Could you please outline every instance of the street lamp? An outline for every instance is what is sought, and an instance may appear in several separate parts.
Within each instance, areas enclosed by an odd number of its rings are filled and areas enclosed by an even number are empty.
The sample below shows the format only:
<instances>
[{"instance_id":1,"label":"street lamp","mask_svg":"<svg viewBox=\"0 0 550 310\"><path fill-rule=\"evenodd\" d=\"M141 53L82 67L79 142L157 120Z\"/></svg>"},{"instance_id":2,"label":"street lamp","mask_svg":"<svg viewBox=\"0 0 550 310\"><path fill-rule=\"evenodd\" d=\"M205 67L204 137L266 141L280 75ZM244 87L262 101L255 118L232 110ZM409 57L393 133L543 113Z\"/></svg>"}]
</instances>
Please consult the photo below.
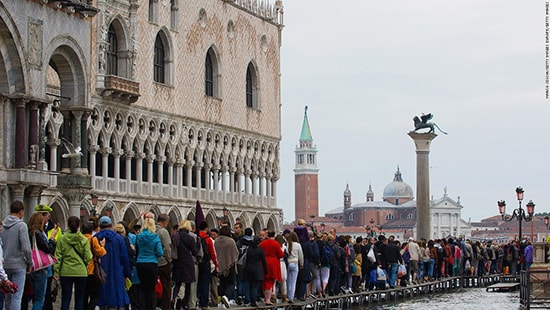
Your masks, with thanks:
<instances>
[{"instance_id":1,"label":"street lamp","mask_svg":"<svg viewBox=\"0 0 550 310\"><path fill-rule=\"evenodd\" d=\"M96 207L98 203L98 195L97 195L93 193L91 195L90 193L91 199L91 200L93 207L91 211L91 216L95 217L96 215Z\"/></svg>"},{"instance_id":2,"label":"street lamp","mask_svg":"<svg viewBox=\"0 0 550 310\"><path fill-rule=\"evenodd\" d=\"M526 205L527 212L522 208L521 204L523 200L524 194L524 190L520 187L516 187L516 193L519 206L517 209L514 209L511 215L506 214L506 204L504 200L497 201L498 208L503 220L506 221L512 221L515 217L519 222L519 240L521 243L522 235L522 222L524 221L528 222L532 221L534 212L535 204L530 200Z\"/></svg>"},{"instance_id":3,"label":"street lamp","mask_svg":"<svg viewBox=\"0 0 550 310\"><path fill-rule=\"evenodd\" d=\"M313 232L315 233L316 231L314 224L315 214L314 216L313 214L309 216L311 220L311 227Z\"/></svg>"}]
</instances>

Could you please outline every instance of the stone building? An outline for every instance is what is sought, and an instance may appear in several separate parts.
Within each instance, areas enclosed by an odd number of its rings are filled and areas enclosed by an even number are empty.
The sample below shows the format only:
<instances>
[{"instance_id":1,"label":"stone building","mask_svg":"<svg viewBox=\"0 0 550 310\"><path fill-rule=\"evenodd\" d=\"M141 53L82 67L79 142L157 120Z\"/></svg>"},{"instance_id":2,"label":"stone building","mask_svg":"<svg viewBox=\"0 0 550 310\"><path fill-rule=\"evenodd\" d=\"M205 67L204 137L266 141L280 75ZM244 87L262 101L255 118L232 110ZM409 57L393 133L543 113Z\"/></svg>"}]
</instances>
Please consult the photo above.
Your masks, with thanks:
<instances>
[{"instance_id":1,"label":"stone building","mask_svg":"<svg viewBox=\"0 0 550 310\"><path fill-rule=\"evenodd\" d=\"M212 228L221 217L257 229L268 227L277 229L282 224L282 211L277 205L277 182L279 178L280 106L280 54L283 11L282 1L230 0L148 0L70 0L66 1L20 0L16 1L0 0L0 137L0 203L3 218L9 211L8 206L13 200L21 200L31 207L40 202L53 208L53 219L64 225L71 214L86 218L92 213L111 215L115 221L134 219L140 212L169 213L173 225L186 218L193 218L195 202L200 201L207 220Z\"/></svg>"},{"instance_id":2,"label":"stone building","mask_svg":"<svg viewBox=\"0 0 550 310\"><path fill-rule=\"evenodd\" d=\"M352 204L352 193L347 184L343 196L343 206L325 213L326 218L340 219L345 227L363 227L365 234L378 234L382 233L394 235L401 240L405 240L409 237L416 237L416 204L412 189L403 179L398 166L393 181L384 188L382 200L377 200L370 184L364 202ZM472 228L470 224L461 219L461 211L463 207L460 203L460 197L456 201L448 197L446 187L443 196L438 199L431 198L430 203L431 229L431 238L435 239L452 236L457 237L461 236L470 237ZM340 232L348 232L347 228L341 228Z\"/></svg>"}]
</instances>

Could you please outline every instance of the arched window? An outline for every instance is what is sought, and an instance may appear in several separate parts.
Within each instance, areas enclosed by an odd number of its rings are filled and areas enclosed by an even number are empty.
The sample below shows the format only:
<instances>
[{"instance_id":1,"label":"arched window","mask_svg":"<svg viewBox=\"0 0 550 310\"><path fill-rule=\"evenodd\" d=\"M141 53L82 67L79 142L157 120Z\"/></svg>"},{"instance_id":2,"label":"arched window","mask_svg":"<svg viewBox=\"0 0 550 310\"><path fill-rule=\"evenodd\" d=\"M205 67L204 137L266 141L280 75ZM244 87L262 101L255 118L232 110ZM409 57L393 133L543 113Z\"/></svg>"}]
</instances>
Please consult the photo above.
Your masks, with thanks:
<instances>
[{"instance_id":1,"label":"arched window","mask_svg":"<svg viewBox=\"0 0 550 310\"><path fill-rule=\"evenodd\" d=\"M159 34L157 34L154 47L154 82L165 83L165 48L161 38Z\"/></svg>"},{"instance_id":2,"label":"arched window","mask_svg":"<svg viewBox=\"0 0 550 310\"><path fill-rule=\"evenodd\" d=\"M219 68L219 62L217 54L214 49L215 48L211 48L206 52L205 65L205 95L217 98L221 97L220 96L219 79L220 79Z\"/></svg>"},{"instance_id":3,"label":"arched window","mask_svg":"<svg viewBox=\"0 0 550 310\"><path fill-rule=\"evenodd\" d=\"M111 23L108 30L108 46L106 54L107 58L107 68L106 73L109 75L118 75L118 48L117 37L115 29Z\"/></svg>"},{"instance_id":4,"label":"arched window","mask_svg":"<svg viewBox=\"0 0 550 310\"><path fill-rule=\"evenodd\" d=\"M390 213L391 214L387 214L386 216L386 220L392 220L396 217L392 216L394 215Z\"/></svg>"},{"instance_id":5,"label":"arched window","mask_svg":"<svg viewBox=\"0 0 550 310\"><path fill-rule=\"evenodd\" d=\"M258 108L257 82L257 76L255 68L253 64L249 63L246 73L246 106L250 108Z\"/></svg>"},{"instance_id":6,"label":"arched window","mask_svg":"<svg viewBox=\"0 0 550 310\"><path fill-rule=\"evenodd\" d=\"M214 71L211 54L207 52L205 63L205 94L208 96L214 96Z\"/></svg>"}]
</instances>

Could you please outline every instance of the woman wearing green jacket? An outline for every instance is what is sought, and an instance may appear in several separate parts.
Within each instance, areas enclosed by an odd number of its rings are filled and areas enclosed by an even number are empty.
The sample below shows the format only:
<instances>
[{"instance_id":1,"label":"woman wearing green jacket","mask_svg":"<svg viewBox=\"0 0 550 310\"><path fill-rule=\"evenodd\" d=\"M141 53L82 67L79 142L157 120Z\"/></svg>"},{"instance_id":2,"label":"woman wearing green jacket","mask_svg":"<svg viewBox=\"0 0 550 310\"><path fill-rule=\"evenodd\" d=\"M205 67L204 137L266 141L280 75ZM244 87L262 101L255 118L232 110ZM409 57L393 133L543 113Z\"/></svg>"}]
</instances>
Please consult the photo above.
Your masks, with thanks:
<instances>
[{"instance_id":1,"label":"woman wearing green jacket","mask_svg":"<svg viewBox=\"0 0 550 310\"><path fill-rule=\"evenodd\" d=\"M55 255L59 262L54 267L54 279L59 279L62 290L61 310L69 310L72 295L73 285L75 297L74 310L83 310L83 297L88 274L87 269L88 262L92 259L92 255L89 243L87 239L79 230L80 222L79 218L75 216L71 216L68 220L68 226L69 230L58 239Z\"/></svg>"}]
</instances>

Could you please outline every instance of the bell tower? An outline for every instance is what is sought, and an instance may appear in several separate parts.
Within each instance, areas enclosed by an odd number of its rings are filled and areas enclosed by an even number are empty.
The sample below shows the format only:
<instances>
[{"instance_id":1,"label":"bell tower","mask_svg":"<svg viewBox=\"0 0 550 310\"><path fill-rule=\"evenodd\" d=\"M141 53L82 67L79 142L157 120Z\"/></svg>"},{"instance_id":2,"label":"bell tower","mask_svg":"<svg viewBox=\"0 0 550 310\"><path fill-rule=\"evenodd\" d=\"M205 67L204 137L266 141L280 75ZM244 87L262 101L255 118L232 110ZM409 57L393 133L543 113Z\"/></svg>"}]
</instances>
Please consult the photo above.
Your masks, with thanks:
<instances>
[{"instance_id":1,"label":"bell tower","mask_svg":"<svg viewBox=\"0 0 550 310\"><path fill-rule=\"evenodd\" d=\"M308 107L306 105L299 143L295 150L295 218L307 220L311 218L316 218L319 216L318 195L318 180L317 149L313 142L307 114Z\"/></svg>"}]
</instances>

